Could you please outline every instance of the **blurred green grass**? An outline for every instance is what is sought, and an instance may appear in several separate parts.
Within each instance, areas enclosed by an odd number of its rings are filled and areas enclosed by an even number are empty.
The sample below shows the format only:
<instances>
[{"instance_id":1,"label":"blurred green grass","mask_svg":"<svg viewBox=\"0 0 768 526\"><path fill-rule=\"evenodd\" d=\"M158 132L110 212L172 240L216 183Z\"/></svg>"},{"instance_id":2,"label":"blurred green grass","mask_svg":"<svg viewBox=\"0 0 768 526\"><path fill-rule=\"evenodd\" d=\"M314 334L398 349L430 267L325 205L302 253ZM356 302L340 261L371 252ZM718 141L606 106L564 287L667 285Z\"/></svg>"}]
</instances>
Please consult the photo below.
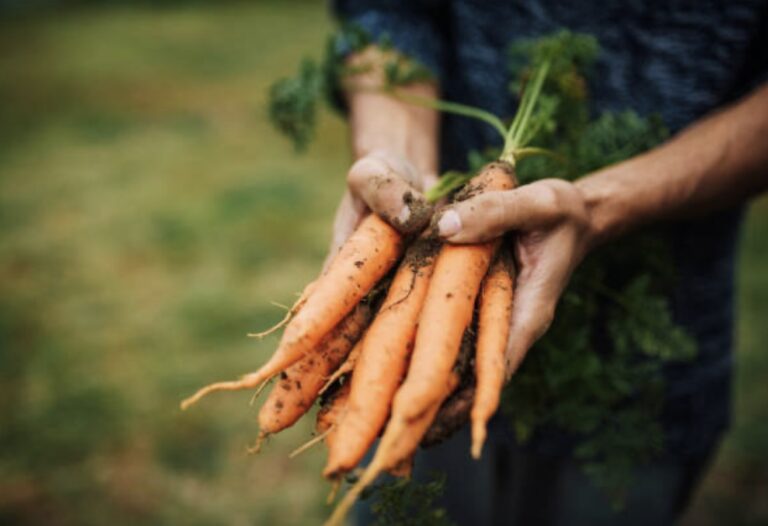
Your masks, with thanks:
<instances>
[{"instance_id":1,"label":"blurred green grass","mask_svg":"<svg viewBox=\"0 0 768 526\"><path fill-rule=\"evenodd\" d=\"M331 215L342 190L348 151L342 122L326 118L309 153L299 158L269 127L263 110L266 87L277 77L292 71L301 56L319 48L331 23L320 3L263 2L255 3L173 5L169 7L110 5L42 12L0 20L0 282L0 523L7 524L285 524L315 523L323 516L326 487L319 478L323 455L319 449L289 462L285 454L309 435L307 423L272 441L260 458L245 457L244 448L256 436L255 410L248 406L249 393L217 397L182 415L177 401L203 383L253 370L276 342L245 339L246 332L272 325L283 313L269 302L289 303L320 266L327 245ZM768 200L762 199L751 211L740 256L740 318L735 425L686 522L692 524L754 524L768 519L765 495L768 491L768 392L761 388L767 375L768 307Z\"/></svg>"}]
</instances>

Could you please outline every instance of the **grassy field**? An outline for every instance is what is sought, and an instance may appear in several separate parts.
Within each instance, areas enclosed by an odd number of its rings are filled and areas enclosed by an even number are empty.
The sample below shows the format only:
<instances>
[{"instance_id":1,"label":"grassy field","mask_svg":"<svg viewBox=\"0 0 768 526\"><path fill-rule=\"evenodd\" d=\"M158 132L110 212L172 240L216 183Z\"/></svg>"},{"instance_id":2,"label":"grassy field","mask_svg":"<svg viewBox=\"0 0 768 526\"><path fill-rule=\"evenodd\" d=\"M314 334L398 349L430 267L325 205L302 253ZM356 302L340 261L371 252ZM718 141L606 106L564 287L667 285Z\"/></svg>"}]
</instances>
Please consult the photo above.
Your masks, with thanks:
<instances>
[{"instance_id":1,"label":"grassy field","mask_svg":"<svg viewBox=\"0 0 768 526\"><path fill-rule=\"evenodd\" d=\"M115 6L44 13L0 20L0 425L0 524L122 525L126 524L308 524L323 516L326 489L320 478L321 450L288 462L285 454L309 434L305 424L272 441L261 458L246 457L243 449L257 434L247 392L214 399L181 416L177 401L202 383L252 370L271 350L276 340L251 341L244 334L274 323L283 313L269 301L288 303L317 270L326 250L331 213L341 192L348 154L343 125L337 118L324 119L318 139L305 157L295 157L288 144L270 130L263 111L265 89L274 78L292 70L300 56L318 48L331 24L321 5L274 1L243 5L198 5L160 9ZM686 521L690 524L755 524L768 522L768 393L763 387L768 374L768 271L768 200L752 207L742 246L739 277L740 313L735 426Z\"/></svg>"}]
</instances>

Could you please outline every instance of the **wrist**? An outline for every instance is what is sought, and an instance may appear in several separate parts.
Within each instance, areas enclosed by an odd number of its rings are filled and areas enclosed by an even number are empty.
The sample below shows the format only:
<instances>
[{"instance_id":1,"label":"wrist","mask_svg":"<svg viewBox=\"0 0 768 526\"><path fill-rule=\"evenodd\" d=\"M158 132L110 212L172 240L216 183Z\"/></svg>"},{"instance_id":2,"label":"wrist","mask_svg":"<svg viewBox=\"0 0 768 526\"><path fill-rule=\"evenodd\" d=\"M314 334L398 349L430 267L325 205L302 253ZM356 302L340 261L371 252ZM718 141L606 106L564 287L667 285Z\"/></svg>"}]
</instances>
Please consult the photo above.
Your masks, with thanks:
<instances>
[{"instance_id":1,"label":"wrist","mask_svg":"<svg viewBox=\"0 0 768 526\"><path fill-rule=\"evenodd\" d=\"M383 93L369 92L350 93L349 99L352 152L356 159L381 151L404 158L413 164L420 173L438 173L438 115L435 111L406 104ZM424 96L434 97L437 90L431 85L414 85L407 88L409 92Z\"/></svg>"},{"instance_id":2,"label":"wrist","mask_svg":"<svg viewBox=\"0 0 768 526\"><path fill-rule=\"evenodd\" d=\"M435 110L406 103L396 99L384 91L384 69L376 65L384 64L393 52L371 47L348 58L348 67L360 69L360 73L348 78L343 87L350 111L351 144L354 157L358 159L378 151L401 157L412 163L421 174L436 174L438 170L438 137L439 115ZM397 87L399 92L429 98L436 98L438 94L437 85L429 82L419 82Z\"/></svg>"},{"instance_id":3,"label":"wrist","mask_svg":"<svg viewBox=\"0 0 768 526\"><path fill-rule=\"evenodd\" d=\"M588 251L622 234L629 226L628 219L632 209L631 204L623 199L628 191L623 186L623 178L618 174L627 168L620 164L594 173L577 180L574 184L581 195L587 211L588 222L586 235Z\"/></svg>"}]
</instances>

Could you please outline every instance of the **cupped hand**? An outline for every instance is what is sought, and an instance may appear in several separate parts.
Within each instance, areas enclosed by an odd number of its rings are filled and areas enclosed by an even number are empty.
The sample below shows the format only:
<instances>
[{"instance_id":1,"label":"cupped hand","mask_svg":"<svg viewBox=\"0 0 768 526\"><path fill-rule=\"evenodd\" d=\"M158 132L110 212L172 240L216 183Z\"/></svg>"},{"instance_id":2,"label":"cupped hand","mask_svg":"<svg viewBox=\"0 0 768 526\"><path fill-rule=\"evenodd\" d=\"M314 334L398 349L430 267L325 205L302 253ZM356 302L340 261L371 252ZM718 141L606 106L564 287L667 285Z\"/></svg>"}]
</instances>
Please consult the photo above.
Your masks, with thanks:
<instances>
[{"instance_id":1,"label":"cupped hand","mask_svg":"<svg viewBox=\"0 0 768 526\"><path fill-rule=\"evenodd\" d=\"M546 179L511 190L484 193L442 209L435 218L440 238L452 243L472 243L490 240L511 232L517 271L510 335L506 351L506 373L508 378L513 374L532 345L544 334L551 324L558 301L573 271L588 251L591 244L591 234L589 213L581 192L575 185L562 180Z\"/></svg>"},{"instance_id":2,"label":"cupped hand","mask_svg":"<svg viewBox=\"0 0 768 526\"><path fill-rule=\"evenodd\" d=\"M350 169L347 176L347 189L337 210L334 221L331 247L326 265L367 214L376 213L405 235L419 232L429 223L433 210L422 194L438 180L436 174L420 174L413 165L402 156L386 150L375 150L357 160Z\"/></svg>"}]
</instances>

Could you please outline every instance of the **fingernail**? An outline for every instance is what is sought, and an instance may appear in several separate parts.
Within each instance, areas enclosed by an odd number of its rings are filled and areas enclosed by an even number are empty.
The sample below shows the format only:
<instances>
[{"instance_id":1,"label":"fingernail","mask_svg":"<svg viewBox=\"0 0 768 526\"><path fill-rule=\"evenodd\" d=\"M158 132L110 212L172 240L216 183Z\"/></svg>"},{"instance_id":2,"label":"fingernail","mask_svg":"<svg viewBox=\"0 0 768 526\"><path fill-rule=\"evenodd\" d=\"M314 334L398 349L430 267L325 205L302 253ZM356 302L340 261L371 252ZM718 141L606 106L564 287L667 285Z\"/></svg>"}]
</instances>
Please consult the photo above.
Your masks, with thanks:
<instances>
[{"instance_id":1,"label":"fingernail","mask_svg":"<svg viewBox=\"0 0 768 526\"><path fill-rule=\"evenodd\" d=\"M460 216L454 210L449 210L443 213L438 223L438 231L440 236L445 237L449 237L458 233L462 228Z\"/></svg>"},{"instance_id":2,"label":"fingernail","mask_svg":"<svg viewBox=\"0 0 768 526\"><path fill-rule=\"evenodd\" d=\"M411 211L409 205L404 205L397 217L397 221L398 221L400 225L406 225L411 215Z\"/></svg>"}]
</instances>

